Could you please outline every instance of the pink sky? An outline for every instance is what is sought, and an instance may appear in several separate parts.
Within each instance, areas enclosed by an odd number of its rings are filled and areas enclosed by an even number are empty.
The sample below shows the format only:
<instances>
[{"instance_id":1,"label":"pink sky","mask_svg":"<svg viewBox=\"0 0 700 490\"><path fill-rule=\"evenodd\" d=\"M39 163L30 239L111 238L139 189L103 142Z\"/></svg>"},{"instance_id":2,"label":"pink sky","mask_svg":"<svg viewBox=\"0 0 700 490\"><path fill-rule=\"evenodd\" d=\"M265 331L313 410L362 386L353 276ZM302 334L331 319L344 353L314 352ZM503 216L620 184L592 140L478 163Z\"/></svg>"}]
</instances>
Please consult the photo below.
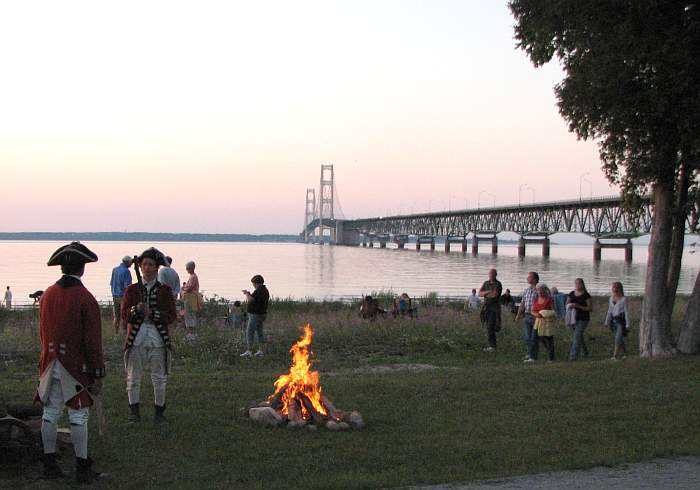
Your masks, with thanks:
<instances>
[{"instance_id":1,"label":"pink sky","mask_svg":"<svg viewBox=\"0 0 700 490\"><path fill-rule=\"evenodd\" d=\"M585 196L615 194L601 174L595 143L576 141L557 112L552 87L562 76L555 66L536 70L513 44L512 20L504 2L458 1L394 1L350 2L268 2L262 6L244 2L158 3L124 2L118 7L87 2L66 4L19 2L0 8L0 43L13 47L0 53L4 76L0 79L0 155L3 179L1 231L154 231L232 233L298 233L303 225L305 188L318 186L321 163L334 163L339 197L347 218L463 207L517 202L520 188L522 201L578 198L580 181Z\"/></svg>"}]
</instances>

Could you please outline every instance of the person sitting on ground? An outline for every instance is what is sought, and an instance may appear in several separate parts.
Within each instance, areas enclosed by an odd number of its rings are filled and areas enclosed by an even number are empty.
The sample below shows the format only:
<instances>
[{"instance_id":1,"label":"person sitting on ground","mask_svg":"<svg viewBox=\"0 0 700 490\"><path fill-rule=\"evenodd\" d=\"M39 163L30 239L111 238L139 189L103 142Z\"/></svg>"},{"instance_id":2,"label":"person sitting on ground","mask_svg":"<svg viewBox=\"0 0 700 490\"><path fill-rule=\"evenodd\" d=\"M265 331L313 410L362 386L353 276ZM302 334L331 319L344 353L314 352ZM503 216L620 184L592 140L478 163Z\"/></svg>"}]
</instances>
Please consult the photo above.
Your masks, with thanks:
<instances>
[{"instance_id":1,"label":"person sitting on ground","mask_svg":"<svg viewBox=\"0 0 700 490\"><path fill-rule=\"evenodd\" d=\"M382 309L379 305L378 301L371 296L365 296L360 307L359 316L363 319L367 319L371 321L376 320L378 316L386 317L386 310Z\"/></svg>"},{"instance_id":2,"label":"person sitting on ground","mask_svg":"<svg viewBox=\"0 0 700 490\"><path fill-rule=\"evenodd\" d=\"M408 294L404 292L399 296L398 300L394 300L394 307L392 313L393 318L409 316L410 318L414 318L415 313L415 309L412 305L412 301Z\"/></svg>"}]
</instances>

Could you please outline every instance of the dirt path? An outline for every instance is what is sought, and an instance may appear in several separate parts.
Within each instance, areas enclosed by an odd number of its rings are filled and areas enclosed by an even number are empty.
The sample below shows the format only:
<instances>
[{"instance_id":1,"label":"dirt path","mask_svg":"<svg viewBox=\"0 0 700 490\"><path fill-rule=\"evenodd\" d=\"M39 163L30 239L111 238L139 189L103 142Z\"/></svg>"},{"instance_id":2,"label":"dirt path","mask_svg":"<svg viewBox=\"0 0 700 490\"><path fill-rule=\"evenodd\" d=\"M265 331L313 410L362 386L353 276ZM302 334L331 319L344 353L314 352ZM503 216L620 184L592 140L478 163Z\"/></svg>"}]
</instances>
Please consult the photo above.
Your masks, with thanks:
<instances>
[{"instance_id":1,"label":"dirt path","mask_svg":"<svg viewBox=\"0 0 700 490\"><path fill-rule=\"evenodd\" d=\"M594 489L618 490L627 489L639 490L656 489L673 490L700 489L700 458L686 457L672 460L660 459L642 463L629 464L613 468L605 467L597 467L585 470L567 471L524 476L504 479L485 480L471 483L428 486L416 486L408 488L419 490L504 490L527 489L557 490Z\"/></svg>"}]
</instances>

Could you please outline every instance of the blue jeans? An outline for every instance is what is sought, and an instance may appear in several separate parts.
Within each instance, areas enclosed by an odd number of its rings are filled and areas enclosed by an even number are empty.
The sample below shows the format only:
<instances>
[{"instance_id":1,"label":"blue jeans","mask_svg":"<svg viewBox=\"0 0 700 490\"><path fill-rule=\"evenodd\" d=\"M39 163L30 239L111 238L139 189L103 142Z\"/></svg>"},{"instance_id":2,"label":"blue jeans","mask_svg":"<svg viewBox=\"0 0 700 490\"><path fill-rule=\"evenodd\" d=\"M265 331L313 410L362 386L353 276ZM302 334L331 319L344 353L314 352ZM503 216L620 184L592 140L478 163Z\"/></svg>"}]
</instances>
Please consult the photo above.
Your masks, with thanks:
<instances>
[{"instance_id":1,"label":"blue jeans","mask_svg":"<svg viewBox=\"0 0 700 490\"><path fill-rule=\"evenodd\" d=\"M537 334L535 330L533 329L534 325L535 319L530 313L525 313L523 320L523 339L527 346L527 352L528 356L532 359L537 359L538 355L538 345Z\"/></svg>"},{"instance_id":2,"label":"blue jeans","mask_svg":"<svg viewBox=\"0 0 700 490\"><path fill-rule=\"evenodd\" d=\"M267 315L253 314L249 314L249 315L246 333L246 341L249 349L255 341L255 337L257 333L258 341L260 344L264 343L263 326L266 316Z\"/></svg>"},{"instance_id":3,"label":"blue jeans","mask_svg":"<svg viewBox=\"0 0 700 490\"><path fill-rule=\"evenodd\" d=\"M585 342L584 333L589 323L589 320L577 320L574 326L574 336L570 351L570 360L574 360L578 358L579 354L581 350L586 357L589 353Z\"/></svg>"},{"instance_id":4,"label":"blue jeans","mask_svg":"<svg viewBox=\"0 0 700 490\"><path fill-rule=\"evenodd\" d=\"M625 327L621 325L617 320L613 320L611 322L615 337L615 346L625 349L625 342L624 337Z\"/></svg>"}]
</instances>

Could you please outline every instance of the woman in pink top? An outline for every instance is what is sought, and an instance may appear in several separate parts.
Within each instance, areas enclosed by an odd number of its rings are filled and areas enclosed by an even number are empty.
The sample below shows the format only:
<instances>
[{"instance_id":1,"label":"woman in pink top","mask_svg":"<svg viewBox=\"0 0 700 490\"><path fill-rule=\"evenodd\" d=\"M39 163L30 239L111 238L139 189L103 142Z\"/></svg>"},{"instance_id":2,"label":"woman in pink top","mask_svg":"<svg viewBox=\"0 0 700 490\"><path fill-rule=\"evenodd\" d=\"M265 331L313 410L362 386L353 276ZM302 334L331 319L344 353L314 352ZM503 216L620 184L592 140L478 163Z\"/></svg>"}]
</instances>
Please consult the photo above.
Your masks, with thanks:
<instances>
[{"instance_id":1,"label":"woman in pink top","mask_svg":"<svg viewBox=\"0 0 700 490\"><path fill-rule=\"evenodd\" d=\"M195 272L195 264L192 260L186 263L186 269L189 274L189 278L182 288L183 301L185 309L185 325L187 332L186 339L191 340L197 339L193 329L197 326L197 314L199 310L199 284L198 277Z\"/></svg>"}]
</instances>

